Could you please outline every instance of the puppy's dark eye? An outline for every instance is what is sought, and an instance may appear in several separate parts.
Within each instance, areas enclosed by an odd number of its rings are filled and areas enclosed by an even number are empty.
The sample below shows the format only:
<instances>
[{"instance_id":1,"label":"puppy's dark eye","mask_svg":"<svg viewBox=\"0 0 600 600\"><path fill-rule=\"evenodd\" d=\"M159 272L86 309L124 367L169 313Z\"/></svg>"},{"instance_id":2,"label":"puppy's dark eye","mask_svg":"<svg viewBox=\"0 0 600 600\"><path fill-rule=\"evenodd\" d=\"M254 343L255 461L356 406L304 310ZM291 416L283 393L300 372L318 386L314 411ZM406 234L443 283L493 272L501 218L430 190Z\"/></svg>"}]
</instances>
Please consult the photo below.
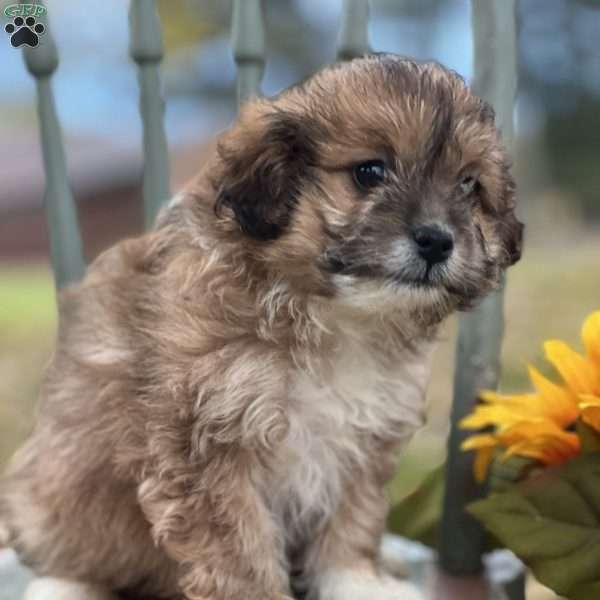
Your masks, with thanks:
<instances>
[{"instance_id":1,"label":"puppy's dark eye","mask_svg":"<svg viewBox=\"0 0 600 600\"><path fill-rule=\"evenodd\" d=\"M467 196L478 190L480 185L478 179L472 176L467 176L462 179L459 185L462 193Z\"/></svg>"},{"instance_id":2,"label":"puppy's dark eye","mask_svg":"<svg viewBox=\"0 0 600 600\"><path fill-rule=\"evenodd\" d=\"M354 181L359 188L364 189L370 189L376 187L384 181L385 177L385 166L382 160L371 160L354 166L352 172Z\"/></svg>"}]
</instances>

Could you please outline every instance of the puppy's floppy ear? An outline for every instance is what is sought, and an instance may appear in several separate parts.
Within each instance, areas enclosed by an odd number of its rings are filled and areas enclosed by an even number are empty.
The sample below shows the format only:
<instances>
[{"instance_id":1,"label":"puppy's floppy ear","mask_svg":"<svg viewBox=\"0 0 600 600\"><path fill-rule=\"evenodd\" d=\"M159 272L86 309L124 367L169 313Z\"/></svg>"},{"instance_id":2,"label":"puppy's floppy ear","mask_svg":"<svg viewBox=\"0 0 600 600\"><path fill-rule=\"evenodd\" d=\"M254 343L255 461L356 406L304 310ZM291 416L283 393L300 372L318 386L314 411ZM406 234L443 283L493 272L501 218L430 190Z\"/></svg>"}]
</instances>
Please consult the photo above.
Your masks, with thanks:
<instances>
[{"instance_id":1,"label":"puppy's floppy ear","mask_svg":"<svg viewBox=\"0 0 600 600\"><path fill-rule=\"evenodd\" d=\"M486 144L487 152L487 157L493 165L483 180L483 202L484 210L494 219L497 235L502 245L502 251L499 258L502 267L507 267L515 264L521 258L524 225L519 221L515 213L517 201L516 183L512 173L512 162L508 154L506 147L502 144L499 130L494 130L494 140L492 144ZM494 114L491 106L482 101L482 119L489 119L489 123L493 125Z\"/></svg>"},{"instance_id":2,"label":"puppy's floppy ear","mask_svg":"<svg viewBox=\"0 0 600 600\"><path fill-rule=\"evenodd\" d=\"M508 266L514 265L521 257L524 225L516 217L514 212L510 212L507 217L504 223L504 242Z\"/></svg>"},{"instance_id":3,"label":"puppy's floppy ear","mask_svg":"<svg viewBox=\"0 0 600 600\"><path fill-rule=\"evenodd\" d=\"M253 116L247 111L238 124L220 144L218 150L222 165L220 180L215 182L217 194L215 209L218 215L224 206L230 208L235 219L244 233L258 240L274 240L281 234L289 222L300 192L302 181L310 167L315 163L316 153L314 138L310 133L310 125L295 115L279 110L271 109L266 113Z\"/></svg>"},{"instance_id":4,"label":"puppy's floppy ear","mask_svg":"<svg viewBox=\"0 0 600 600\"><path fill-rule=\"evenodd\" d=\"M501 218L499 222L502 228L501 237L503 241L507 266L514 265L521 258L524 225L518 219L515 214L516 200L516 187L515 182L510 171L510 163L506 161L504 167L504 182L501 203Z\"/></svg>"}]
</instances>

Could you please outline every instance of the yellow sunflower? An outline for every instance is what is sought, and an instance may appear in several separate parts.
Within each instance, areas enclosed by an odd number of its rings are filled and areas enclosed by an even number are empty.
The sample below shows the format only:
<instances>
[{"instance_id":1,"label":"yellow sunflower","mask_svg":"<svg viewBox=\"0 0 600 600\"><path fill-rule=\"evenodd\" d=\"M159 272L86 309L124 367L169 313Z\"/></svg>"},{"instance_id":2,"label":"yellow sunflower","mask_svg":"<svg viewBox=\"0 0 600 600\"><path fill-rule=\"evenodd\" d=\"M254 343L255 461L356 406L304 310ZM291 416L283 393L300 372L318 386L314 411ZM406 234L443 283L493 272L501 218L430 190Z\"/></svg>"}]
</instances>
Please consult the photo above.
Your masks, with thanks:
<instances>
[{"instance_id":1,"label":"yellow sunflower","mask_svg":"<svg viewBox=\"0 0 600 600\"><path fill-rule=\"evenodd\" d=\"M574 428L578 418L600 434L600 310L591 314L584 322L582 333L585 355L579 354L562 341L556 340L547 341L544 345L546 358L555 368L563 380L562 385L552 382L533 367L529 366L529 373L534 389L532 393L516 395L504 395L489 391L483 392L480 396L481 403L459 425L464 429L475 430L490 428L489 432L477 434L468 438L462 445L463 450L473 450L477 452L474 467L476 480L484 480L491 462L497 452L501 450L501 460L516 455L531 458L547 465L563 463L581 452L581 442Z\"/></svg>"}]
</instances>

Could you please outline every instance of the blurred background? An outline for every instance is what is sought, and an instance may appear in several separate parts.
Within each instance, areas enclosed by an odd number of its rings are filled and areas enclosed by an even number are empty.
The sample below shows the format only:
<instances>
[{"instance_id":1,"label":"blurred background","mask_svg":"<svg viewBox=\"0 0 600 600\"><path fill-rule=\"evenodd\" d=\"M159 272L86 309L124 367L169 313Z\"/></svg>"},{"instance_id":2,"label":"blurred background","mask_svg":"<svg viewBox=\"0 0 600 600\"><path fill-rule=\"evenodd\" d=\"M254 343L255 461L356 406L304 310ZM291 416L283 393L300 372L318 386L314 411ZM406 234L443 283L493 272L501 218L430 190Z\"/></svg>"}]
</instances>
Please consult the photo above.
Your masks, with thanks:
<instances>
[{"instance_id":1,"label":"blurred background","mask_svg":"<svg viewBox=\"0 0 600 600\"><path fill-rule=\"evenodd\" d=\"M520 191L521 215L527 225L525 254L508 279L502 386L506 391L527 386L525 363L533 362L546 371L540 347L543 339L560 337L580 347L578 327L586 314L600 305L600 0L529 0L519 3L519 92L515 116L517 129L515 167ZM64 131L69 168L83 229L88 260L118 239L141 231L141 130L135 69L128 56L127 2L108 0L97 3L48 0L48 16L62 60L53 82L57 106ZM56 321L54 293L42 206L44 182L37 131L34 84L24 68L20 50L15 50L2 30L0 34L0 134L0 466L4 464L31 427L41 373L51 351ZM166 51L162 73L166 103L166 126L171 156L172 188L176 189L200 167L213 135L228 125L235 116L235 69L229 43L230 0L163 0L159 1ZM368 32L372 49L438 60L470 79L473 74L469 0L373 0ZM268 54L263 90L271 95L333 60L342 0L264 0ZM445 329L430 390L430 420L403 458L395 493L402 494L415 486L429 469L443 461L450 400L455 322ZM539 590L531 592L531 598L550 598Z\"/></svg>"}]
</instances>

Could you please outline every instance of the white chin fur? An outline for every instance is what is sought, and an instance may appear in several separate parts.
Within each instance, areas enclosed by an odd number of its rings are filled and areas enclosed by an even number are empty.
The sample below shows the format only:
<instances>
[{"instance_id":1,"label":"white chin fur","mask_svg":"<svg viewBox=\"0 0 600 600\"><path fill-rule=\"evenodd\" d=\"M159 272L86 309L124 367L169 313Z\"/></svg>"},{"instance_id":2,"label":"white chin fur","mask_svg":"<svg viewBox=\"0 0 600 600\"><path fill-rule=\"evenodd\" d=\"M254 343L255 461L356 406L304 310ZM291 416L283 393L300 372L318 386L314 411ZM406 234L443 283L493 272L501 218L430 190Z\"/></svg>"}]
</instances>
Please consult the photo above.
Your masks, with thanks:
<instances>
[{"instance_id":1,"label":"white chin fur","mask_svg":"<svg viewBox=\"0 0 600 600\"><path fill-rule=\"evenodd\" d=\"M398 580L386 575L376 576L370 573L348 570L342 571L331 571L321 577L319 588L319 600L425 600L425 596L413 585L408 582Z\"/></svg>"},{"instance_id":2,"label":"white chin fur","mask_svg":"<svg viewBox=\"0 0 600 600\"><path fill-rule=\"evenodd\" d=\"M349 308L371 313L392 311L419 312L440 304L444 299L444 292L438 289L425 287L421 288L397 283L365 279L351 275L337 275L332 278L338 292L336 301Z\"/></svg>"},{"instance_id":3,"label":"white chin fur","mask_svg":"<svg viewBox=\"0 0 600 600\"><path fill-rule=\"evenodd\" d=\"M117 596L113 594L105 588L97 585L48 577L41 577L33 580L28 586L24 595L23 600L117 600Z\"/></svg>"}]
</instances>

